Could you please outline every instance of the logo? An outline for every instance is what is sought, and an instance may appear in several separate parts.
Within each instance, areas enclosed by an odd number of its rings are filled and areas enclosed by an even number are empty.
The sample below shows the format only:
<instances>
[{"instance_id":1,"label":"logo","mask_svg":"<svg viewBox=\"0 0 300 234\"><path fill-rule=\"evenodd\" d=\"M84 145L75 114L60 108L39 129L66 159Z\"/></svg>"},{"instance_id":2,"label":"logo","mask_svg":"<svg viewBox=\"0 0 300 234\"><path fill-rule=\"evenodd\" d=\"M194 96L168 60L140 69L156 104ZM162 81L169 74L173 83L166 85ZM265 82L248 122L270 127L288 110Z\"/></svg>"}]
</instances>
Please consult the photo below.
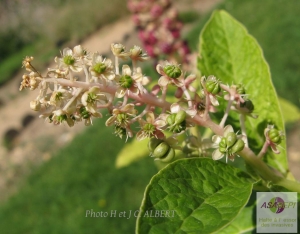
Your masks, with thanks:
<instances>
[{"instance_id":1,"label":"logo","mask_svg":"<svg viewBox=\"0 0 300 234\"><path fill-rule=\"evenodd\" d=\"M285 207L285 203L283 199L279 197L276 197L272 198L269 202L269 203L272 207L271 206L270 211L277 214L281 213L284 209Z\"/></svg>"},{"instance_id":2,"label":"logo","mask_svg":"<svg viewBox=\"0 0 300 234\"><path fill-rule=\"evenodd\" d=\"M286 202L280 197L274 197L270 199L269 202L263 202L263 203L260 208L264 208L268 209L273 213L278 214L284 211L285 208L294 208L296 204L295 202Z\"/></svg>"},{"instance_id":3,"label":"logo","mask_svg":"<svg viewBox=\"0 0 300 234\"><path fill-rule=\"evenodd\" d=\"M257 233L297 233L297 192L257 192L257 202L256 217Z\"/></svg>"}]
</instances>

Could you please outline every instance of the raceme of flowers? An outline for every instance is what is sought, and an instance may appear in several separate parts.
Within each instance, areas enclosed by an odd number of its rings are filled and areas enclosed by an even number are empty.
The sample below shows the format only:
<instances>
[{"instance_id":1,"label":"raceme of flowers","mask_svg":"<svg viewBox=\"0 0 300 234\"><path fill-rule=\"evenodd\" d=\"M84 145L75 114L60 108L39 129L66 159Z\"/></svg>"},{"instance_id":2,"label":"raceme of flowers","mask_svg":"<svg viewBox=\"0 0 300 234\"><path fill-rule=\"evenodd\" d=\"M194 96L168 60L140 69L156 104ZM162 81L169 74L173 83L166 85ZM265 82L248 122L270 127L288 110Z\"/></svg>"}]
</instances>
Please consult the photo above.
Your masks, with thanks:
<instances>
[{"instance_id":1,"label":"raceme of flowers","mask_svg":"<svg viewBox=\"0 0 300 234\"><path fill-rule=\"evenodd\" d=\"M149 55L150 56L157 59L162 55L167 55L168 58L173 57L177 57L177 62L179 59L182 64L187 64L189 61L190 50L186 42L180 38L180 36L183 25L178 19L178 14L176 9L172 5L171 0L128 0L128 8L132 13L133 20L138 30L140 40L143 42L143 45Z\"/></svg>"},{"instance_id":2,"label":"raceme of flowers","mask_svg":"<svg viewBox=\"0 0 300 234\"><path fill-rule=\"evenodd\" d=\"M110 115L106 121L106 126L114 126L114 133L118 136L126 139L136 136L137 140L150 139L148 145L150 156L163 162L170 162L176 158L176 152L181 151L188 157L199 157L211 155L214 160L218 160L224 157L233 161L248 144L245 126L241 121L241 134L237 135L231 125L224 126L229 113L232 109L242 115L257 118L253 113L254 106L242 84L227 86L214 76L198 78L193 74L188 74L182 70L180 65L166 61L157 65L156 69L160 77L150 90L148 86L151 79L143 73L137 63L146 61L149 57L138 45L128 50L121 43L111 44L112 53L115 57L114 63L98 53L89 53L79 45L72 49L66 48L61 52L61 56L54 59L56 63L56 68L49 68L45 75L35 69L32 63L34 57L26 57L23 61L23 66L27 72L23 75L20 89L39 90L37 97L30 102L30 109L41 112L40 117L55 125L66 123L71 127L80 122L84 122L85 125L91 125L94 118L100 118L104 116L102 110L107 109ZM267 147L271 147L275 153L279 153L278 147L282 138L282 133L273 126L268 126L264 132L266 140L264 147L259 156L265 155ZM228 101L226 110L220 123L216 123L211 120L210 114L216 112L221 96ZM208 138L202 138L192 130L199 126L211 128L218 135ZM176 88L174 96L177 100L173 104L167 101L167 93L171 86ZM119 59L131 60L132 66L125 64L119 66ZM137 106L142 107L139 112Z\"/></svg>"}]
</instances>

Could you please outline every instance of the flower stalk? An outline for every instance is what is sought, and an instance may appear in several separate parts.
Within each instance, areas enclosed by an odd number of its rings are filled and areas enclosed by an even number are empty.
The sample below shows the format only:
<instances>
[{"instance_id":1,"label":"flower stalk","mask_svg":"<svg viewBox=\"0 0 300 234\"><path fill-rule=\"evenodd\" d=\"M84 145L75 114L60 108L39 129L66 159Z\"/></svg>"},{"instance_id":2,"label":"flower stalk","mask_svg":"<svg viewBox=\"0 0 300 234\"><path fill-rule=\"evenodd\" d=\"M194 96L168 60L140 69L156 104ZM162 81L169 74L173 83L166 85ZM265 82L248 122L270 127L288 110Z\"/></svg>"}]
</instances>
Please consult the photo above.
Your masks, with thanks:
<instances>
[{"instance_id":1,"label":"flower stalk","mask_svg":"<svg viewBox=\"0 0 300 234\"><path fill-rule=\"evenodd\" d=\"M218 160L224 156L231 161L235 160L236 155L241 156L265 181L282 186L292 191L300 191L299 183L286 180L283 175L269 167L262 159L270 146L274 153L279 153L277 147L282 139L282 133L273 126L268 126L264 132L266 140L260 153L256 155L250 148L248 144L245 122L245 116L250 115L254 108L252 102L244 97L245 90L239 85L225 86L220 80L213 76L200 78L201 88L198 92L191 84L197 79L195 75L186 76L178 64L167 62L157 65L156 70L161 76L151 92L146 89L151 79L143 74L141 68L137 66L137 61L146 61L148 57L137 45L128 52L122 44L112 44L111 48L115 58L114 70L111 60L103 58L97 52L91 55L78 46L72 50L68 48L64 49L61 58L56 58L57 68L50 70L44 77L31 65L32 59L25 58L24 64L29 74L24 74L20 89L28 88L34 90L40 87L40 92L36 99L30 103L32 110L39 111L42 107L46 110L42 117L47 119L49 123L58 124L67 123L70 127L83 120L86 126L92 124L92 118L102 118L101 109L106 108L111 115L106 122L107 126L114 125L116 135L127 139L136 135L138 140L150 138L152 155L155 159L167 163L175 159L175 149L180 150L186 149L189 155L200 157L207 156L210 148L215 148L211 158ZM229 94L223 98L228 101L225 113L220 123L216 123L210 117L209 112L215 112L218 105L219 95L223 95L223 90ZM232 108L240 113L240 123L242 135L237 135L231 126L224 126ZM193 126L208 128L216 135L211 139L201 138L201 134L188 133ZM178 99L173 103L166 101L168 89L171 85L177 87L174 97ZM119 58L125 59L130 58L134 61L132 69L127 65L123 65L121 75L119 69ZM77 73L82 71L85 75L85 80L74 80L72 72ZM132 125L136 123L140 125L138 133ZM135 106L142 106L145 108L139 113ZM182 135L187 132L187 140L182 140ZM54 90L49 89L51 82L55 86ZM192 100L191 96L192 92L195 96ZM193 150L197 151L194 155Z\"/></svg>"}]
</instances>

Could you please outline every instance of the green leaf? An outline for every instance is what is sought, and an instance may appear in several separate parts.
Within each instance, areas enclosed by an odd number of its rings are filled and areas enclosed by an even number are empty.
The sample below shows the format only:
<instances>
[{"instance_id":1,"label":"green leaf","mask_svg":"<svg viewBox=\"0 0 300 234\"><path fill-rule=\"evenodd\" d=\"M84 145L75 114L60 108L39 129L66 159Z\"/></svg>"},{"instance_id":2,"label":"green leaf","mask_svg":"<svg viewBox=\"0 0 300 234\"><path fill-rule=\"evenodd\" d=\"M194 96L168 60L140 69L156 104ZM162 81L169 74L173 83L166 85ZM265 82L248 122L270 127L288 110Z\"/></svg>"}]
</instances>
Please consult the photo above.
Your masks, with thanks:
<instances>
[{"instance_id":1,"label":"green leaf","mask_svg":"<svg viewBox=\"0 0 300 234\"><path fill-rule=\"evenodd\" d=\"M140 214L137 221L136 233L147 233L164 234L169 233L173 234L178 233L211 233L219 230L225 226L234 219L247 203L252 190L254 180L246 173L237 168L231 166L218 161L206 158L194 158L192 159L184 159L178 160L168 165L152 178L146 189L140 210ZM166 211L169 211L169 217L161 217L166 215Z\"/></svg>"},{"instance_id":2,"label":"green leaf","mask_svg":"<svg viewBox=\"0 0 300 234\"><path fill-rule=\"evenodd\" d=\"M148 141L146 140L141 141L137 141L135 138L134 140L129 143L128 143L125 145L117 156L116 163L116 168L121 168L129 165L133 162L142 158L149 155L149 152L147 147Z\"/></svg>"},{"instance_id":3,"label":"green leaf","mask_svg":"<svg viewBox=\"0 0 300 234\"><path fill-rule=\"evenodd\" d=\"M257 214L256 213L255 204L251 205L253 206L248 206L243 208L243 209L234 221L228 226L217 233L221 234L225 234L240 233L252 233L253 230L255 230L256 226L255 222L257 221L253 219L253 216Z\"/></svg>"},{"instance_id":4,"label":"green leaf","mask_svg":"<svg viewBox=\"0 0 300 234\"><path fill-rule=\"evenodd\" d=\"M280 97L279 96L279 101L283 115L283 116L285 123L289 123L297 121L300 119L300 112L299 108L287 100Z\"/></svg>"},{"instance_id":5,"label":"green leaf","mask_svg":"<svg viewBox=\"0 0 300 234\"><path fill-rule=\"evenodd\" d=\"M265 140L264 131L268 123L272 123L280 130L284 131L284 124L276 92L272 83L269 67L264 58L262 50L255 39L250 35L244 27L226 12L222 11L215 11L203 30L200 37L200 57L198 61L198 67L203 76L214 75L224 83L229 84L235 83L236 84L242 83L245 87L250 99L253 101L255 108L254 113L260 116L256 119L249 117L246 120L246 129L249 140L250 147L258 154ZM280 144L281 148L281 154L275 155L270 149L264 158L271 166L286 174L288 168L286 152L286 143L285 141ZM237 114L230 114L233 118L232 124L238 121L239 117Z\"/></svg>"}]
</instances>

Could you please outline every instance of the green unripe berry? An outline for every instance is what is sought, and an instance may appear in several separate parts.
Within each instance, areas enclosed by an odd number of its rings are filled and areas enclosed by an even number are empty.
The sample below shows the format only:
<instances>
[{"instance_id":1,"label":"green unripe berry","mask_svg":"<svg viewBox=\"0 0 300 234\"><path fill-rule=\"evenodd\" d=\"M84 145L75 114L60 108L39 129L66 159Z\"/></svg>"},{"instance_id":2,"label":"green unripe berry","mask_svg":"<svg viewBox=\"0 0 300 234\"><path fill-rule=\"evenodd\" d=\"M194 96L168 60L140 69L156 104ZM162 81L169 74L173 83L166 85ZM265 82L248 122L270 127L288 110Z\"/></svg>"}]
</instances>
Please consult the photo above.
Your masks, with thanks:
<instances>
[{"instance_id":1,"label":"green unripe berry","mask_svg":"<svg viewBox=\"0 0 300 234\"><path fill-rule=\"evenodd\" d=\"M170 149L169 145L165 142L163 142L159 144L155 149L151 156L156 158L160 158L166 155L166 154L169 150Z\"/></svg>"},{"instance_id":2,"label":"green unripe berry","mask_svg":"<svg viewBox=\"0 0 300 234\"><path fill-rule=\"evenodd\" d=\"M234 154L235 153L239 152L243 150L245 145L244 141L240 139L238 139L234 145L232 147L230 151L230 153Z\"/></svg>"},{"instance_id":3,"label":"green unripe berry","mask_svg":"<svg viewBox=\"0 0 300 234\"><path fill-rule=\"evenodd\" d=\"M162 140L155 138L151 138L148 143L148 148L151 153L153 152L160 143L162 143Z\"/></svg>"},{"instance_id":4,"label":"green unripe berry","mask_svg":"<svg viewBox=\"0 0 300 234\"><path fill-rule=\"evenodd\" d=\"M66 65L73 65L75 62L75 58L73 56L69 55L68 55L64 57L63 60Z\"/></svg>"},{"instance_id":5,"label":"green unripe berry","mask_svg":"<svg viewBox=\"0 0 300 234\"><path fill-rule=\"evenodd\" d=\"M93 68L94 71L99 74L103 73L106 69L106 65L103 63L98 63L94 65Z\"/></svg>"},{"instance_id":6,"label":"green unripe berry","mask_svg":"<svg viewBox=\"0 0 300 234\"><path fill-rule=\"evenodd\" d=\"M179 124L183 122L185 120L186 116L186 112L182 110L180 110L176 115L175 120L175 124Z\"/></svg>"},{"instance_id":7,"label":"green unripe berry","mask_svg":"<svg viewBox=\"0 0 300 234\"><path fill-rule=\"evenodd\" d=\"M164 154L166 155L158 159L159 161L167 163L171 161L172 161L175 156L175 150L172 148L171 147L167 154Z\"/></svg>"},{"instance_id":8,"label":"green unripe berry","mask_svg":"<svg viewBox=\"0 0 300 234\"><path fill-rule=\"evenodd\" d=\"M172 114L170 114L167 118L166 120L169 125L173 125L175 122L176 114L174 113Z\"/></svg>"},{"instance_id":9,"label":"green unripe berry","mask_svg":"<svg viewBox=\"0 0 300 234\"><path fill-rule=\"evenodd\" d=\"M164 72L171 78L172 78L176 79L180 77L182 73L181 68L180 70L179 66L173 65L166 65L163 69Z\"/></svg>"},{"instance_id":10,"label":"green unripe berry","mask_svg":"<svg viewBox=\"0 0 300 234\"><path fill-rule=\"evenodd\" d=\"M219 147L219 151L224 154L227 152L227 148Z\"/></svg>"},{"instance_id":11,"label":"green unripe berry","mask_svg":"<svg viewBox=\"0 0 300 234\"><path fill-rule=\"evenodd\" d=\"M179 133L184 130L186 129L186 121L184 121L179 124L177 124L171 127L170 129L172 132Z\"/></svg>"},{"instance_id":12,"label":"green unripe berry","mask_svg":"<svg viewBox=\"0 0 300 234\"><path fill-rule=\"evenodd\" d=\"M219 151L223 153L226 153L227 149L227 142L226 138L223 137L220 142L219 145Z\"/></svg>"},{"instance_id":13,"label":"green unripe berry","mask_svg":"<svg viewBox=\"0 0 300 234\"><path fill-rule=\"evenodd\" d=\"M281 135L279 131L276 129L273 128L269 130L268 134L269 138L272 142L276 144L280 144L282 139L281 140Z\"/></svg>"},{"instance_id":14,"label":"green unripe berry","mask_svg":"<svg viewBox=\"0 0 300 234\"><path fill-rule=\"evenodd\" d=\"M133 80L131 76L125 75L123 76L121 76L119 82L120 86L124 88L130 88L132 85L134 81Z\"/></svg>"},{"instance_id":15,"label":"green unripe berry","mask_svg":"<svg viewBox=\"0 0 300 234\"><path fill-rule=\"evenodd\" d=\"M252 112L254 110L254 106L251 100L245 100L245 102L240 104L241 107L245 108L250 112Z\"/></svg>"},{"instance_id":16,"label":"green unripe berry","mask_svg":"<svg viewBox=\"0 0 300 234\"><path fill-rule=\"evenodd\" d=\"M221 90L220 84L215 80L208 80L205 84L206 90L210 93L214 95L218 94Z\"/></svg>"},{"instance_id":17,"label":"green unripe berry","mask_svg":"<svg viewBox=\"0 0 300 234\"><path fill-rule=\"evenodd\" d=\"M227 147L229 148L233 146L236 142L237 141L237 137L235 133L233 132L229 132L226 136L227 143Z\"/></svg>"}]
</instances>

